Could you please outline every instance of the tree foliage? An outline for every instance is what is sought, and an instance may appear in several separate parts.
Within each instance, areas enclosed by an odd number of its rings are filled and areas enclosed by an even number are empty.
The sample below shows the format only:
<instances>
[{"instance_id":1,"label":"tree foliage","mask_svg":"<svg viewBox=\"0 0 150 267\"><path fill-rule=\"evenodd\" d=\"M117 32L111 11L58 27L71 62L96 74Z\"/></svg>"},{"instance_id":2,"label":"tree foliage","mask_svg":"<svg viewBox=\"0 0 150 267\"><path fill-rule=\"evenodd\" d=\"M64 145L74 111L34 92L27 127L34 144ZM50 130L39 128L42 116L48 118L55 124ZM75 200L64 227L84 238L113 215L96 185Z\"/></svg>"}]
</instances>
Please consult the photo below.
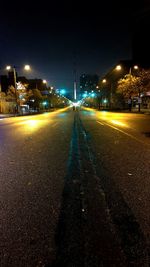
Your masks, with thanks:
<instances>
[{"instance_id":1,"label":"tree foliage","mask_svg":"<svg viewBox=\"0 0 150 267\"><path fill-rule=\"evenodd\" d=\"M138 77L133 76L130 74L128 74L123 77L125 78L123 78L118 81L117 92L117 93L121 93L125 98L128 98L138 95L138 83L140 82L140 78Z\"/></svg>"},{"instance_id":2,"label":"tree foliage","mask_svg":"<svg viewBox=\"0 0 150 267\"><path fill-rule=\"evenodd\" d=\"M15 89L12 85L8 87L7 96L10 96L15 98L16 94L16 93Z\"/></svg>"},{"instance_id":3,"label":"tree foliage","mask_svg":"<svg viewBox=\"0 0 150 267\"><path fill-rule=\"evenodd\" d=\"M144 69L140 72L139 73L139 91L145 93L143 92L148 92L150 89L150 70L144 70Z\"/></svg>"},{"instance_id":4,"label":"tree foliage","mask_svg":"<svg viewBox=\"0 0 150 267\"><path fill-rule=\"evenodd\" d=\"M143 70L138 73L138 76L133 76L132 74L128 74L123 77L125 78L123 78L118 81L117 89L117 93L121 93L124 97L125 98L130 98L135 96L139 96L141 92L142 93L146 92L150 90L150 70Z\"/></svg>"}]
</instances>

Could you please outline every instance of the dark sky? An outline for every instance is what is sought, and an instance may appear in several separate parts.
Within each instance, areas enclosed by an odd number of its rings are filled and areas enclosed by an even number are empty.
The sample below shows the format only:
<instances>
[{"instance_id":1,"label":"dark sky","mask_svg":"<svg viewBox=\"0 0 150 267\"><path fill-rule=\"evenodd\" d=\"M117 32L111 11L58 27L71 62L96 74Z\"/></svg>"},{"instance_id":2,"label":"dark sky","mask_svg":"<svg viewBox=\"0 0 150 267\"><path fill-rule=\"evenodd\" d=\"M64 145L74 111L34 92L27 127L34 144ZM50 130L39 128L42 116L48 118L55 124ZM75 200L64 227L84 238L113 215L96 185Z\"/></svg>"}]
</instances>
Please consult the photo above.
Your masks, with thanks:
<instances>
[{"instance_id":1,"label":"dark sky","mask_svg":"<svg viewBox=\"0 0 150 267\"><path fill-rule=\"evenodd\" d=\"M28 63L32 66L32 71L29 77L47 79L49 85L53 85L57 88L62 88L73 89L73 84L74 76L73 72L75 60L76 64L77 74L78 79L82 73L88 73L102 75L121 59L131 59L131 39L132 17L133 13L131 5L131 0L117 2L113 1L71 1L52 1L46 2L42 1L33 3L35 2L31 1L16 1L1 3L0 26L0 49L1 53L0 62L1 71L5 65L10 64L17 66L18 73L23 74L21 70L24 63Z\"/></svg>"}]
</instances>

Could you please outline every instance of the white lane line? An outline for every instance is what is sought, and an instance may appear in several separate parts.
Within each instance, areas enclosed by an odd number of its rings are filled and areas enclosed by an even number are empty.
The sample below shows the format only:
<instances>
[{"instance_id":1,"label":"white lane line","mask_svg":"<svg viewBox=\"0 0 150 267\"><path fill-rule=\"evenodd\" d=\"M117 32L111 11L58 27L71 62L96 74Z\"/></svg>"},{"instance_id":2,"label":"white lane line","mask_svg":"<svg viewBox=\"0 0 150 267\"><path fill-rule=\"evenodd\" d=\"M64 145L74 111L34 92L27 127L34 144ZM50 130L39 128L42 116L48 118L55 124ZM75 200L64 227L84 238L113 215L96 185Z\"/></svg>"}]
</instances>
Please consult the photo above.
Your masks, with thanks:
<instances>
[{"instance_id":1,"label":"white lane line","mask_svg":"<svg viewBox=\"0 0 150 267\"><path fill-rule=\"evenodd\" d=\"M97 121L99 124L104 125L102 122L98 121Z\"/></svg>"},{"instance_id":2,"label":"white lane line","mask_svg":"<svg viewBox=\"0 0 150 267\"><path fill-rule=\"evenodd\" d=\"M135 140L143 144L150 145L149 143L145 143L145 142L137 138L131 134L128 133L120 129L105 122L104 126L105 125L107 125L107 126L112 128L122 133ZM101 122L97 121L97 123L101 124Z\"/></svg>"},{"instance_id":3,"label":"white lane line","mask_svg":"<svg viewBox=\"0 0 150 267\"><path fill-rule=\"evenodd\" d=\"M56 123L51 126L54 127L59 123L57 121Z\"/></svg>"}]
</instances>

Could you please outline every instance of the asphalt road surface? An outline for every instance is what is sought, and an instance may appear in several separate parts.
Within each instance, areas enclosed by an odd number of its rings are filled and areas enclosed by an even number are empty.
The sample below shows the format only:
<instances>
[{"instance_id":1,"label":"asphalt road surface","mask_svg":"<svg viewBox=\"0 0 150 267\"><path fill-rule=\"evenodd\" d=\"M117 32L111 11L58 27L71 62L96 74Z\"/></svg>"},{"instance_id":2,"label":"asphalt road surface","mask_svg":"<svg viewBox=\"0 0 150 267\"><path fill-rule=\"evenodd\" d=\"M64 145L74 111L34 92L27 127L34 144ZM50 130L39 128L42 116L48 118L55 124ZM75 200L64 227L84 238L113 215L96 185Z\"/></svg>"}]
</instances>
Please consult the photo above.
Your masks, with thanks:
<instances>
[{"instance_id":1,"label":"asphalt road surface","mask_svg":"<svg viewBox=\"0 0 150 267\"><path fill-rule=\"evenodd\" d=\"M150 115L105 112L101 112L88 109L81 109L77 111L67 108L55 112L38 115L17 117L0 120L0 267L76 267L80 266L84 267L135 266L146 267L150 266L150 127Z\"/></svg>"}]
</instances>

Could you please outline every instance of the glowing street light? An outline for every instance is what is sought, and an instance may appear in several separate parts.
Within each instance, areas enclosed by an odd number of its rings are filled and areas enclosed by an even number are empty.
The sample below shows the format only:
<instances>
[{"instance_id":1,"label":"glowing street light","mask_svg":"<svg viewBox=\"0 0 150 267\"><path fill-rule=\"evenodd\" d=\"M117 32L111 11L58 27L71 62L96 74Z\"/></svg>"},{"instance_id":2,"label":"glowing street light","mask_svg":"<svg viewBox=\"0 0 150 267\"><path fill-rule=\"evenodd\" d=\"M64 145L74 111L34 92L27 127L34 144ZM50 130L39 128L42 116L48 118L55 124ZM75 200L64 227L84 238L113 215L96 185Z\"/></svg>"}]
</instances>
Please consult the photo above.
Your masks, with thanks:
<instances>
[{"instance_id":1,"label":"glowing street light","mask_svg":"<svg viewBox=\"0 0 150 267\"><path fill-rule=\"evenodd\" d=\"M28 65L28 64L24 66L24 69L28 71L31 70L30 65Z\"/></svg>"},{"instance_id":2,"label":"glowing street light","mask_svg":"<svg viewBox=\"0 0 150 267\"><path fill-rule=\"evenodd\" d=\"M112 107L113 99L113 91L115 79L116 71L118 72L122 70L122 66L120 64L116 65L112 70L111 73L111 77L107 76L109 77L108 79L104 78L102 81L103 85L104 85L108 84L110 88L110 108ZM115 77L112 77L113 76Z\"/></svg>"},{"instance_id":3,"label":"glowing street light","mask_svg":"<svg viewBox=\"0 0 150 267\"><path fill-rule=\"evenodd\" d=\"M118 71L122 69L121 65L117 65L115 69Z\"/></svg>"},{"instance_id":4,"label":"glowing street light","mask_svg":"<svg viewBox=\"0 0 150 267\"><path fill-rule=\"evenodd\" d=\"M130 87L132 84L132 69L137 70L139 69L138 65L133 65L135 66L130 67L129 72L129 77ZM131 96L128 100L129 109L131 112L132 104ZM140 102L141 104L140 92L139 94L138 100L139 106L139 112L140 110Z\"/></svg>"},{"instance_id":5,"label":"glowing street light","mask_svg":"<svg viewBox=\"0 0 150 267\"><path fill-rule=\"evenodd\" d=\"M12 67L11 65L7 65L6 67L6 71L7 69L8 71L12 69L13 71L14 67L16 70L16 67L14 66ZM24 65L24 70L28 70L27 71L31 70L31 69L30 65Z\"/></svg>"},{"instance_id":6,"label":"glowing street light","mask_svg":"<svg viewBox=\"0 0 150 267\"><path fill-rule=\"evenodd\" d=\"M11 66L9 65L10 66L6 66L6 70L11 70Z\"/></svg>"},{"instance_id":7,"label":"glowing street light","mask_svg":"<svg viewBox=\"0 0 150 267\"><path fill-rule=\"evenodd\" d=\"M132 68L135 70L138 70L139 69L138 65L133 65L135 66L131 67L130 66L129 73L131 76Z\"/></svg>"},{"instance_id":8,"label":"glowing street light","mask_svg":"<svg viewBox=\"0 0 150 267\"><path fill-rule=\"evenodd\" d=\"M93 98L94 98L96 94L93 92L91 94L92 99Z\"/></svg>"},{"instance_id":9,"label":"glowing street light","mask_svg":"<svg viewBox=\"0 0 150 267\"><path fill-rule=\"evenodd\" d=\"M62 95L66 94L66 90L65 89L61 89L60 92L61 96Z\"/></svg>"},{"instance_id":10,"label":"glowing street light","mask_svg":"<svg viewBox=\"0 0 150 267\"><path fill-rule=\"evenodd\" d=\"M82 97L83 95L83 98L85 98L87 97L87 93L83 93Z\"/></svg>"}]
</instances>

